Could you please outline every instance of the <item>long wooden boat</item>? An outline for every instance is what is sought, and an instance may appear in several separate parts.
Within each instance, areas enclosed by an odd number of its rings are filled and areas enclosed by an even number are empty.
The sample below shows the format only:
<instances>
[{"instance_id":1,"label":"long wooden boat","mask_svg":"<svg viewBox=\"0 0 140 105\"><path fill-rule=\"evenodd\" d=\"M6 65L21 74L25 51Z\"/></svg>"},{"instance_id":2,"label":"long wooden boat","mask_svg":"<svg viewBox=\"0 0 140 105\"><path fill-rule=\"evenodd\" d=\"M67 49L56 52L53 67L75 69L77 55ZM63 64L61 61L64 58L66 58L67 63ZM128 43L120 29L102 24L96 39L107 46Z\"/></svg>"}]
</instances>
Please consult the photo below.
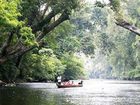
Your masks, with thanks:
<instances>
[{"instance_id":1,"label":"long wooden boat","mask_svg":"<svg viewBox=\"0 0 140 105\"><path fill-rule=\"evenodd\" d=\"M73 84L60 84L56 83L57 87L60 88L65 88L78 87L83 87L83 83Z\"/></svg>"}]
</instances>

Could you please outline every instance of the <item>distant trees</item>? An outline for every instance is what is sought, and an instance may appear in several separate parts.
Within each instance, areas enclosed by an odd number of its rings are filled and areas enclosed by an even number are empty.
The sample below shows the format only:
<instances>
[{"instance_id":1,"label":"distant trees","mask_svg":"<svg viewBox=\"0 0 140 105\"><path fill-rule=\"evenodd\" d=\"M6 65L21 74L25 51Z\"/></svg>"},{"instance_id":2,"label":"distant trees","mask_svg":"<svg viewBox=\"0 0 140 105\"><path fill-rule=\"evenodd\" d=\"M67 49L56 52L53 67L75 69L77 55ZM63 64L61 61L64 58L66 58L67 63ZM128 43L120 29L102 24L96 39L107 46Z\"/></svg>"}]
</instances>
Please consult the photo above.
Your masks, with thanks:
<instances>
[{"instance_id":1,"label":"distant trees","mask_svg":"<svg viewBox=\"0 0 140 105\"><path fill-rule=\"evenodd\" d=\"M98 49L98 53L104 54L104 60L106 57L106 61L108 61L106 68L107 66L112 67L111 73L110 70L111 69L102 69L96 68L95 72L96 74L100 73L100 75L104 75L103 79L104 78L108 78L129 79L139 79L139 70L140 72L138 61L139 56L137 52L139 43L138 41L139 39L139 23L138 18L139 14L138 9L139 8L138 5L140 1L129 1L124 2L120 0L110 0L111 2L111 9L114 11L105 12L108 14L104 15L104 13L101 14L107 17L114 17L112 18L108 18L106 27L101 29L101 32L98 33L95 40L95 48ZM103 7L100 7L100 11L101 9L103 12ZM104 7L104 10L107 9L105 5ZM105 74L109 72L110 72L110 74ZM104 34L102 34L102 32L103 30ZM121 26L122 27L117 27L117 26ZM95 57L96 59L99 57ZM135 6L135 10L134 8Z\"/></svg>"}]
</instances>

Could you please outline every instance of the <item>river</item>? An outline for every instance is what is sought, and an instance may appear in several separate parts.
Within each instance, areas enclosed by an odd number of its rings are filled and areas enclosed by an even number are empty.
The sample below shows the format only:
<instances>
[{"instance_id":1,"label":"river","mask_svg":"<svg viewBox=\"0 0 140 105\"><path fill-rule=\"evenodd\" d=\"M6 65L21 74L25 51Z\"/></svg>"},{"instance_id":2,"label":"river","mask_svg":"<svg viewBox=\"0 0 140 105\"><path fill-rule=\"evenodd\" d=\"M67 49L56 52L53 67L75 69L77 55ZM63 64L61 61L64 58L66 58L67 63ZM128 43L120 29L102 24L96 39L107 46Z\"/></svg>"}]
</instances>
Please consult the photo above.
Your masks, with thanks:
<instances>
[{"instance_id":1,"label":"river","mask_svg":"<svg viewBox=\"0 0 140 105\"><path fill-rule=\"evenodd\" d=\"M140 82L138 81L131 81L103 80L86 80L84 81L84 85L83 87L71 88L57 88L55 84L53 83L24 83L16 87L1 87L0 90L0 105L140 105Z\"/></svg>"}]
</instances>

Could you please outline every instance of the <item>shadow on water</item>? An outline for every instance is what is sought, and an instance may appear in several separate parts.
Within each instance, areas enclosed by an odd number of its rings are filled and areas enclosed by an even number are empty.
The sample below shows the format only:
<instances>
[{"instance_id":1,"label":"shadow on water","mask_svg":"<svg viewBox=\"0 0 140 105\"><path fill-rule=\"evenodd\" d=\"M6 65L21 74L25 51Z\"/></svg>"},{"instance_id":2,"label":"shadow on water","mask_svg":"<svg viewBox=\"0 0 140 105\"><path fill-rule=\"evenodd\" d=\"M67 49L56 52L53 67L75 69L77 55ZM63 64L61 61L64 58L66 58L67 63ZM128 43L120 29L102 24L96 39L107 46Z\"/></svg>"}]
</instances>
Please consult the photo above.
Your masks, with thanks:
<instances>
[{"instance_id":1,"label":"shadow on water","mask_svg":"<svg viewBox=\"0 0 140 105\"><path fill-rule=\"evenodd\" d=\"M64 96L61 96L61 99L60 96L61 95L54 94L50 92L46 91L48 90L42 91L39 89L26 88L16 87L2 87L4 88L0 88L0 105L75 105L69 102L66 101L68 100L65 100Z\"/></svg>"}]
</instances>

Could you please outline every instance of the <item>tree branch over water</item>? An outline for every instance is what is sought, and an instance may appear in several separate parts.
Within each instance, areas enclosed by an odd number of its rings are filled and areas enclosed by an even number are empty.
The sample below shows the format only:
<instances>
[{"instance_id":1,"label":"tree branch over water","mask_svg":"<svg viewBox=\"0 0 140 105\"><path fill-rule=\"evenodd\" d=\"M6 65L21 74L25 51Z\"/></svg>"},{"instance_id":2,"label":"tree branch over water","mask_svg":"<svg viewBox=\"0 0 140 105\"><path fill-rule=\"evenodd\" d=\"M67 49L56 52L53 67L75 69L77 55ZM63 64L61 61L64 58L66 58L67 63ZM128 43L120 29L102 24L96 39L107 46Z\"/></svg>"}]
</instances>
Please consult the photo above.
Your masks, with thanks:
<instances>
[{"instance_id":1,"label":"tree branch over water","mask_svg":"<svg viewBox=\"0 0 140 105\"><path fill-rule=\"evenodd\" d=\"M140 28L137 27L125 21L121 22L116 22L116 25L120 26L134 33L139 36L140 36Z\"/></svg>"}]
</instances>

